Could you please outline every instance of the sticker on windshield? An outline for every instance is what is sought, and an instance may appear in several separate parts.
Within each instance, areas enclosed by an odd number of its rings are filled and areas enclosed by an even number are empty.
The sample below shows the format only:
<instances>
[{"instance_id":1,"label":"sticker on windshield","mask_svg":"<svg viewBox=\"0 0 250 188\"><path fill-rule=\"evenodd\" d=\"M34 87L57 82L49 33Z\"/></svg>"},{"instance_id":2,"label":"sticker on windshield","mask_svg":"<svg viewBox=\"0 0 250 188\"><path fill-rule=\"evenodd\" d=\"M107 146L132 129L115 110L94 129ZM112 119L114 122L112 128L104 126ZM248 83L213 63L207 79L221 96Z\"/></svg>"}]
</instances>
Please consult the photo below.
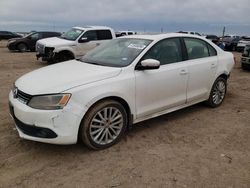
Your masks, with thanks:
<instances>
[{"instance_id":1,"label":"sticker on windshield","mask_svg":"<svg viewBox=\"0 0 250 188\"><path fill-rule=\"evenodd\" d=\"M132 48L140 50L143 50L146 46L147 45L139 44L131 44L127 47L129 48Z\"/></svg>"}]
</instances>

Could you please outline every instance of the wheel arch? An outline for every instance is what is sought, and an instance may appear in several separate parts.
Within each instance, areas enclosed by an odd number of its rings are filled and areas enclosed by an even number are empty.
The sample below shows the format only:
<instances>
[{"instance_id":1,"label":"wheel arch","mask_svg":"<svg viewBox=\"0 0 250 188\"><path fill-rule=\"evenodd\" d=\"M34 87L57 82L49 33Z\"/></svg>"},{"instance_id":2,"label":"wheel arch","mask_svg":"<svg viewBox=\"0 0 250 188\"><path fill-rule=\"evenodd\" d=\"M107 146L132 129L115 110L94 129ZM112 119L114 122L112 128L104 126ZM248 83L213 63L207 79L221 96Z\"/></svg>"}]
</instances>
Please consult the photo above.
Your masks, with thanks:
<instances>
[{"instance_id":1,"label":"wheel arch","mask_svg":"<svg viewBox=\"0 0 250 188\"><path fill-rule=\"evenodd\" d=\"M22 41L21 41L17 43L16 43L15 47L17 51L18 49L18 45L22 44L26 45L27 49L30 49L28 44L26 42Z\"/></svg>"},{"instance_id":2,"label":"wheel arch","mask_svg":"<svg viewBox=\"0 0 250 188\"><path fill-rule=\"evenodd\" d=\"M66 54L72 56L74 59L75 57L74 53L70 50L66 49L62 49L64 50L61 50L55 53L59 55L60 54Z\"/></svg>"},{"instance_id":3,"label":"wheel arch","mask_svg":"<svg viewBox=\"0 0 250 188\"><path fill-rule=\"evenodd\" d=\"M220 77L224 78L226 80L230 77L230 73L222 72L224 73L219 74L216 79Z\"/></svg>"},{"instance_id":4,"label":"wheel arch","mask_svg":"<svg viewBox=\"0 0 250 188\"><path fill-rule=\"evenodd\" d=\"M81 120L81 122L82 122L85 116L85 114L89 112L89 110L97 104L103 101L108 100L113 100L118 102L123 105L125 109L127 114L128 121L127 130L128 130L132 127L134 115L131 112L131 108L126 100L121 97L117 96L106 96L108 97L104 97L100 99L99 99L90 105L89 107L83 116ZM82 123L81 123L78 129L78 141L79 139L80 127Z\"/></svg>"}]
</instances>

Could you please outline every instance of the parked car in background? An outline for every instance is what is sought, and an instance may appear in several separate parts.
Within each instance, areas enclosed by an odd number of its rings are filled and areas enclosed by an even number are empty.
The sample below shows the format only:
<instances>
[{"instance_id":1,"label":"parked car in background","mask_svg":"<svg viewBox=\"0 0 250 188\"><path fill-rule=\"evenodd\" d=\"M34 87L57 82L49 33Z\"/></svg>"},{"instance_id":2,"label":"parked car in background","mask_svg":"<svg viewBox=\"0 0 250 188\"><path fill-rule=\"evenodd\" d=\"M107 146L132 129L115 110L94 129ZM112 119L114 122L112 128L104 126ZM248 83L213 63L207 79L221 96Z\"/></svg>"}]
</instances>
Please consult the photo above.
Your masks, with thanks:
<instances>
[{"instance_id":1,"label":"parked car in background","mask_svg":"<svg viewBox=\"0 0 250 188\"><path fill-rule=\"evenodd\" d=\"M35 51L35 46L37 41L40 39L52 37L59 36L62 34L58 32L43 31L41 32L33 32L29 34L28 35L21 38L14 39L10 39L8 42L7 46L9 50L14 51L26 52L27 51Z\"/></svg>"},{"instance_id":2,"label":"parked car in background","mask_svg":"<svg viewBox=\"0 0 250 188\"><path fill-rule=\"evenodd\" d=\"M206 35L206 37L205 38L215 43L216 45L218 43L220 39L219 38L218 36L214 35Z\"/></svg>"},{"instance_id":3,"label":"parked car in background","mask_svg":"<svg viewBox=\"0 0 250 188\"><path fill-rule=\"evenodd\" d=\"M202 36L200 33L192 31L180 31L177 33L189 34L193 35Z\"/></svg>"},{"instance_id":4,"label":"parked car in background","mask_svg":"<svg viewBox=\"0 0 250 188\"><path fill-rule=\"evenodd\" d=\"M250 70L250 44L249 44L245 46L243 53L242 52L241 63L242 69L246 70L246 69Z\"/></svg>"},{"instance_id":5,"label":"parked car in background","mask_svg":"<svg viewBox=\"0 0 250 188\"><path fill-rule=\"evenodd\" d=\"M245 46L250 44L250 36L245 36L241 38L238 42L237 47L237 51L242 52L244 50Z\"/></svg>"},{"instance_id":6,"label":"parked car in background","mask_svg":"<svg viewBox=\"0 0 250 188\"><path fill-rule=\"evenodd\" d=\"M227 35L223 37L222 41L225 45L225 50L232 51L236 51L237 45L237 44L239 41L241 37L240 36L232 35Z\"/></svg>"},{"instance_id":7,"label":"parked car in background","mask_svg":"<svg viewBox=\"0 0 250 188\"><path fill-rule=\"evenodd\" d=\"M6 31L0 31L0 40L6 40L14 38L19 38L23 36L14 32Z\"/></svg>"},{"instance_id":8,"label":"parked car in background","mask_svg":"<svg viewBox=\"0 0 250 188\"><path fill-rule=\"evenodd\" d=\"M126 36L129 35L134 35L138 33L134 31L117 31L119 32L115 32L116 37Z\"/></svg>"},{"instance_id":9,"label":"parked car in background","mask_svg":"<svg viewBox=\"0 0 250 188\"><path fill-rule=\"evenodd\" d=\"M31 140L57 144L73 144L80 140L93 149L103 149L111 146L120 140L129 125L186 107L204 101L213 108L221 105L226 95L228 78L234 65L233 54L222 50L212 42L204 38L192 35L170 33L158 35L135 35L114 39L94 49L78 60L73 60L45 67L29 73L21 77L14 83L14 87L9 94L10 113L14 119L20 137ZM72 40L81 39L82 30L77 28L73 31Z\"/></svg>"},{"instance_id":10,"label":"parked car in background","mask_svg":"<svg viewBox=\"0 0 250 188\"><path fill-rule=\"evenodd\" d=\"M109 40L116 38L114 31L111 28L102 26L89 26L85 27L74 27L60 37L55 37L47 39L43 39L38 41L36 46L37 54L37 58L41 58L43 62L44 61L51 63L60 62L72 59L79 59L84 55L90 50L101 44L106 42Z\"/></svg>"}]
</instances>

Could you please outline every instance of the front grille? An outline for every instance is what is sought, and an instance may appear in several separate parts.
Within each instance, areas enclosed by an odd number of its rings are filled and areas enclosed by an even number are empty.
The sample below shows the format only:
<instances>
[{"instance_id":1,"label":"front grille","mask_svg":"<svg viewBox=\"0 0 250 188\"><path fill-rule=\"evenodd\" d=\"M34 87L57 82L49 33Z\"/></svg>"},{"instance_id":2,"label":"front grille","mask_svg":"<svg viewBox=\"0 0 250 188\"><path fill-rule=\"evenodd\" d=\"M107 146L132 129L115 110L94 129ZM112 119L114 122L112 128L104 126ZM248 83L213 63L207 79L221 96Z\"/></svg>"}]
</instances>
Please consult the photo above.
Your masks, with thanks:
<instances>
[{"instance_id":1,"label":"front grille","mask_svg":"<svg viewBox=\"0 0 250 188\"><path fill-rule=\"evenodd\" d=\"M25 104L26 104L31 100L32 96L32 95L27 94L19 90L17 90L16 96L13 96L16 98L20 101L24 103Z\"/></svg>"}]
</instances>

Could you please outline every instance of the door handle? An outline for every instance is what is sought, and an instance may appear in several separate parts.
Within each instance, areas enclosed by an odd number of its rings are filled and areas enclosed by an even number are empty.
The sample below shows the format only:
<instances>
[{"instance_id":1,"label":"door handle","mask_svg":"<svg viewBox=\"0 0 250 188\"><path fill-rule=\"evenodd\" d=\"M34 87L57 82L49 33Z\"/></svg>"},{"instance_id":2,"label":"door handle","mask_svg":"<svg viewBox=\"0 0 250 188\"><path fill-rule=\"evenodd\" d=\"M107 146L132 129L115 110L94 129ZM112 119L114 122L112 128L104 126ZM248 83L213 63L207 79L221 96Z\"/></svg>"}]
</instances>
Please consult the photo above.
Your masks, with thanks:
<instances>
[{"instance_id":1,"label":"door handle","mask_svg":"<svg viewBox=\"0 0 250 188\"><path fill-rule=\"evenodd\" d=\"M187 71L183 69L183 70L180 71L180 75L185 75L189 73Z\"/></svg>"},{"instance_id":2,"label":"door handle","mask_svg":"<svg viewBox=\"0 0 250 188\"><path fill-rule=\"evenodd\" d=\"M211 68L215 68L216 67L216 63L212 63L211 66Z\"/></svg>"}]
</instances>

